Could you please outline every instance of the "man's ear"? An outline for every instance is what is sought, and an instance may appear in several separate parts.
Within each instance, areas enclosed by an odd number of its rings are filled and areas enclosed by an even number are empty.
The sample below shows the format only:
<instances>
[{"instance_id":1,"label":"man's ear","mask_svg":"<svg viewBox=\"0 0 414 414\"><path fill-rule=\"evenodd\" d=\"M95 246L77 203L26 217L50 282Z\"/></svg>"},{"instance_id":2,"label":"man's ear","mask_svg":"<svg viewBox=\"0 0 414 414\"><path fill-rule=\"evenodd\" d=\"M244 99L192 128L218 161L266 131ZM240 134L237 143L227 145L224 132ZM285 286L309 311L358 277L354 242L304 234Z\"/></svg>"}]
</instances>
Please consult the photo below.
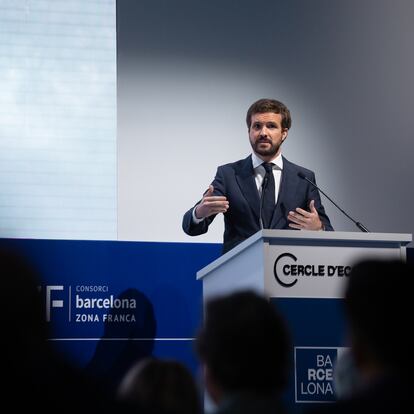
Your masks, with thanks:
<instances>
[{"instance_id":1,"label":"man's ear","mask_svg":"<svg viewBox=\"0 0 414 414\"><path fill-rule=\"evenodd\" d=\"M220 387L215 380L208 366L204 365L203 369L204 373L204 379L206 388L210 397L216 405L218 405L222 399L223 395L223 393Z\"/></svg>"},{"instance_id":2,"label":"man's ear","mask_svg":"<svg viewBox=\"0 0 414 414\"><path fill-rule=\"evenodd\" d=\"M364 339L359 337L354 334L350 334L350 346L352 355L356 366L363 375L367 371L369 371L372 364L372 354L369 348Z\"/></svg>"}]
</instances>

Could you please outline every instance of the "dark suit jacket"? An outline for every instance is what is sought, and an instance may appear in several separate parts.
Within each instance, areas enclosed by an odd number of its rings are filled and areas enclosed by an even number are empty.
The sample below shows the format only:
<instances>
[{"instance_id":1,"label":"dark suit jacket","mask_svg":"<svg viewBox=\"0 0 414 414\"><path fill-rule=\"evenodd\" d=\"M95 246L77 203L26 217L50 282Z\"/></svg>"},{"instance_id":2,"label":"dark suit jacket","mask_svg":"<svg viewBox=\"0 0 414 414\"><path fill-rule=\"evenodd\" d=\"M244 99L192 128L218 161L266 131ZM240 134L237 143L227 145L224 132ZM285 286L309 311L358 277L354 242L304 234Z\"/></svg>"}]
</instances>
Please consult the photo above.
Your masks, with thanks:
<instances>
[{"instance_id":1,"label":"dark suit jacket","mask_svg":"<svg viewBox=\"0 0 414 414\"><path fill-rule=\"evenodd\" d=\"M223 253L228 251L261 229L259 217L260 213L260 197L257 189L251 157L250 155L245 159L218 167L213 183L215 195L226 196L229 203L229 209L224 215L225 229L223 239ZM302 172L307 177L315 183L315 174L309 170L290 162L283 157L283 168L278 198L270 227L272 229L289 229L288 213L298 207L309 210L309 202L313 199L320 218L326 230L333 230L328 217L321 202L318 190L306 181L298 176L298 172ZM183 220L183 229L187 234L194 236L206 233L215 216L210 216L198 224L193 223L192 216L193 207L185 213Z\"/></svg>"}]
</instances>

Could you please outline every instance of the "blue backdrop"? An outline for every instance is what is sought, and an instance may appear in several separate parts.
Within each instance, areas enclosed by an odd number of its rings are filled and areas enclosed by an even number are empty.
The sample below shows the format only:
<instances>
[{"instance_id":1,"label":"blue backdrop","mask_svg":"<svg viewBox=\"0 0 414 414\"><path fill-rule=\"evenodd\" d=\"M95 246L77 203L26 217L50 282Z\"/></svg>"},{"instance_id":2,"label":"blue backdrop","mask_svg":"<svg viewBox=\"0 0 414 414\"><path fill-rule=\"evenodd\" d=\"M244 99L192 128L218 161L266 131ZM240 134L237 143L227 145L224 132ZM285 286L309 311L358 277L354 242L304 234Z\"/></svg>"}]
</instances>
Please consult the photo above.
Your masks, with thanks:
<instances>
[{"instance_id":1,"label":"blue backdrop","mask_svg":"<svg viewBox=\"0 0 414 414\"><path fill-rule=\"evenodd\" d=\"M202 283L196 280L196 272L220 255L221 248L219 244L151 243L110 241L34 240L2 240L2 244L16 248L26 255L40 272L42 279L41 291L46 305L46 320L50 323L51 339L64 354L74 362L99 374L120 375L114 364L123 366L132 360L150 354L161 357L178 359L186 364L195 373L197 364L193 348L193 338L201 322L202 308Z\"/></svg>"},{"instance_id":2,"label":"blue backdrop","mask_svg":"<svg viewBox=\"0 0 414 414\"><path fill-rule=\"evenodd\" d=\"M221 244L183 243L154 243L110 241L44 240L2 239L0 244L20 250L40 272L42 279L40 289L46 305L45 318L51 329L50 339L65 356L89 372L111 380L116 384L134 360L151 355L179 360L187 365L199 380L198 364L193 346L193 339L202 321L202 283L196 280L196 272L218 257L221 251ZM335 400L332 377L332 369L340 348L345 347L345 328L340 299L272 298L286 319L293 336L294 352L292 356L292 378L285 400L292 409L299 410L310 403ZM413 249L407 249L408 262L414 259Z\"/></svg>"}]
</instances>

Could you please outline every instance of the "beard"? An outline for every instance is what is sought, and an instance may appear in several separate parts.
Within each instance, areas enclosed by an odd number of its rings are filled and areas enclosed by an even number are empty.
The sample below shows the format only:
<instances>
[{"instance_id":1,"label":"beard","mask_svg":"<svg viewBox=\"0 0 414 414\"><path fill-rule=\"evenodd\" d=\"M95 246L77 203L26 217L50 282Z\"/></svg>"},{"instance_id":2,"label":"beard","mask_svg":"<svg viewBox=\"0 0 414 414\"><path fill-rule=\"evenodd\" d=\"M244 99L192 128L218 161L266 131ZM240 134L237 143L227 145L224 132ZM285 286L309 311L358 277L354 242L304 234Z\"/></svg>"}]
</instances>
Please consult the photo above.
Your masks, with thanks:
<instances>
[{"instance_id":1,"label":"beard","mask_svg":"<svg viewBox=\"0 0 414 414\"><path fill-rule=\"evenodd\" d=\"M281 144L282 143L277 143L275 144L271 141L267 139L260 139L255 142L251 142L252 149L253 149L255 153L259 155L268 157L269 156L275 156L278 152L280 148ZM271 145L265 149L260 147L261 146L259 145L263 143L268 143Z\"/></svg>"}]
</instances>

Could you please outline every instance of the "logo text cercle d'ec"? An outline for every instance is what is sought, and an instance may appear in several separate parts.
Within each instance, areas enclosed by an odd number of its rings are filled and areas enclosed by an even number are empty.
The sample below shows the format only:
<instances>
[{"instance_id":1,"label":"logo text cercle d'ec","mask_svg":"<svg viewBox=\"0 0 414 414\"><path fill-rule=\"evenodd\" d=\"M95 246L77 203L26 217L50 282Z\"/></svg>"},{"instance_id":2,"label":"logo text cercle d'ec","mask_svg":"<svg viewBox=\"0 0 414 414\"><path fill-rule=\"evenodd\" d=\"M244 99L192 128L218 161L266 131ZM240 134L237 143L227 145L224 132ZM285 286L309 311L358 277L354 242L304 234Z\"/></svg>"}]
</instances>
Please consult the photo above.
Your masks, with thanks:
<instances>
[{"instance_id":1,"label":"logo text cercle d'ec","mask_svg":"<svg viewBox=\"0 0 414 414\"><path fill-rule=\"evenodd\" d=\"M297 257L290 253L283 253L276 258L273 269L274 276L276 280L281 286L289 288L296 284L299 276L324 276L331 277L336 276L341 277L345 277L349 276L351 270L351 266L337 265L309 264L296 264L297 260ZM288 258L291 263L282 264L278 274L278 266L280 261L285 258ZM286 277L286 276L293 279L287 282L285 278L282 281L282 277Z\"/></svg>"}]
</instances>

